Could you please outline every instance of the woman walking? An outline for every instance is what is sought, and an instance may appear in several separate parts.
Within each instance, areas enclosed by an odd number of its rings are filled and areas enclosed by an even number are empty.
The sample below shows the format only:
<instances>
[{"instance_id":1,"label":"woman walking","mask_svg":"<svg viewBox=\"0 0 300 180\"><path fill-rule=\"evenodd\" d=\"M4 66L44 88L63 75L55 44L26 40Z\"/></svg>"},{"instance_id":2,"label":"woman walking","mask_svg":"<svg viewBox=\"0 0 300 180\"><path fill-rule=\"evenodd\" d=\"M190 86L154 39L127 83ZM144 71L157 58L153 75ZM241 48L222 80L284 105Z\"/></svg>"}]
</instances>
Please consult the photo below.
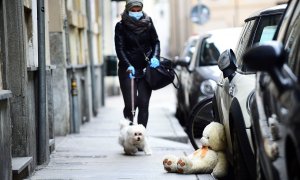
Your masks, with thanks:
<instances>
[{"instance_id":1,"label":"woman walking","mask_svg":"<svg viewBox=\"0 0 300 180\"><path fill-rule=\"evenodd\" d=\"M115 44L117 56L119 60L119 67L118 72L119 80L125 106L123 111L124 117L132 121L133 121L132 104L132 99L134 99L134 110L138 107L138 116L137 118L138 124L143 124L146 128L149 114L149 102L152 91L144 77L145 68L150 62L150 67L155 68L159 66L160 48L160 42L151 18L143 11L143 0L127 0L126 3L125 9L122 15L122 20L116 24L115 31ZM131 80L134 79L134 98L131 97Z\"/></svg>"}]
</instances>

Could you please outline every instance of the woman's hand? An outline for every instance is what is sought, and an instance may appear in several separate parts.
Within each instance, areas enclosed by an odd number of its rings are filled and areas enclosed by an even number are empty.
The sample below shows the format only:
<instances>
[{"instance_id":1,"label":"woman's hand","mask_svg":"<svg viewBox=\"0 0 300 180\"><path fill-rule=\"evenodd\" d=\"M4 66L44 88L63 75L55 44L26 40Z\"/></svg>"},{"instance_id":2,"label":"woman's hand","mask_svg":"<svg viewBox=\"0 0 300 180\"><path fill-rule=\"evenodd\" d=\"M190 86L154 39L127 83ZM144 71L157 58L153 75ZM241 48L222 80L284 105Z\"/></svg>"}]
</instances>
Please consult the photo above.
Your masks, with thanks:
<instances>
[{"instance_id":1,"label":"woman's hand","mask_svg":"<svg viewBox=\"0 0 300 180\"><path fill-rule=\"evenodd\" d=\"M159 60L155 57L152 57L150 61L150 67L155 68L157 68L160 64Z\"/></svg>"},{"instance_id":2,"label":"woman's hand","mask_svg":"<svg viewBox=\"0 0 300 180\"><path fill-rule=\"evenodd\" d=\"M129 72L129 77L130 79L134 78L135 72L135 68L133 66L129 66L127 69L128 74Z\"/></svg>"}]
</instances>

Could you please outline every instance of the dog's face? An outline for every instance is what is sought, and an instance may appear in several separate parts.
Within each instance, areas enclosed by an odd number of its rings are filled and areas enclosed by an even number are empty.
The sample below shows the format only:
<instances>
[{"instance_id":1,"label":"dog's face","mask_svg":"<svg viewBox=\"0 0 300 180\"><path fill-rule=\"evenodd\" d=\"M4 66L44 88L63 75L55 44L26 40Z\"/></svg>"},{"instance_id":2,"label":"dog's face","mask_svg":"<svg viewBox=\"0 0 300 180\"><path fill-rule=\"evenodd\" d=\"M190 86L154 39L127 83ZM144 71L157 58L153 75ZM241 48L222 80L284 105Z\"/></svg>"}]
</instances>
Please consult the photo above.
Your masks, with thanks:
<instances>
[{"instance_id":1,"label":"dog's face","mask_svg":"<svg viewBox=\"0 0 300 180\"><path fill-rule=\"evenodd\" d=\"M145 131L145 127L144 126L139 124L140 125L133 125L129 127L128 132L128 136L133 142L133 143L137 144L143 142L144 140Z\"/></svg>"}]
</instances>

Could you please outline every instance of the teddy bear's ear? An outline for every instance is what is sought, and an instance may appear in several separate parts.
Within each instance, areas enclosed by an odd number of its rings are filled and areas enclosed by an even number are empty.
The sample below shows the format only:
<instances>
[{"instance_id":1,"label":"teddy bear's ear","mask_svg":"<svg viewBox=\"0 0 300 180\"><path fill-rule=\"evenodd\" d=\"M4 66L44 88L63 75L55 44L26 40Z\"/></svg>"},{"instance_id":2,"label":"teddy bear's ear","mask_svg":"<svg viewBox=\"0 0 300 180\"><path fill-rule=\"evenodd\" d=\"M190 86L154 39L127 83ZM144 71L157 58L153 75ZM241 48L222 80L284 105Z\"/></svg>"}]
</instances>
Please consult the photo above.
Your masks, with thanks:
<instances>
[{"instance_id":1,"label":"teddy bear's ear","mask_svg":"<svg viewBox=\"0 0 300 180\"><path fill-rule=\"evenodd\" d=\"M224 150L226 147L226 138L224 126L222 124L215 122L213 122L209 124L210 128L209 135L210 136L209 140L209 144L212 149L217 151Z\"/></svg>"}]
</instances>

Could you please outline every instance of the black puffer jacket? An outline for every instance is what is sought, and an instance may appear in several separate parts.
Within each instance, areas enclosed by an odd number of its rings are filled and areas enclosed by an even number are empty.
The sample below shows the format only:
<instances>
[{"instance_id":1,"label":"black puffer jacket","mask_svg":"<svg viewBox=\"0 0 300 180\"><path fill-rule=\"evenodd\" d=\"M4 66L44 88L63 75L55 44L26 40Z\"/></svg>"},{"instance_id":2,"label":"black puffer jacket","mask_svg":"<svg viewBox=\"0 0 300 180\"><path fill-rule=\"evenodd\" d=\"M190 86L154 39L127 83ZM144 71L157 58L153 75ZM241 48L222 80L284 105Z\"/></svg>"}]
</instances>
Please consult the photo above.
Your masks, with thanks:
<instances>
[{"instance_id":1,"label":"black puffer jacket","mask_svg":"<svg viewBox=\"0 0 300 180\"><path fill-rule=\"evenodd\" d=\"M119 60L119 68L126 69L131 65L136 69L141 70L147 66L147 62L145 61L145 57L143 53L144 52L148 57L150 59L155 56L158 60L160 56L160 42L155 28L151 19L151 26L145 31L139 34L136 34L128 29L126 27L121 21L116 24L115 31L115 44L117 56ZM136 41L138 41L143 50L143 52L139 47Z\"/></svg>"}]
</instances>

